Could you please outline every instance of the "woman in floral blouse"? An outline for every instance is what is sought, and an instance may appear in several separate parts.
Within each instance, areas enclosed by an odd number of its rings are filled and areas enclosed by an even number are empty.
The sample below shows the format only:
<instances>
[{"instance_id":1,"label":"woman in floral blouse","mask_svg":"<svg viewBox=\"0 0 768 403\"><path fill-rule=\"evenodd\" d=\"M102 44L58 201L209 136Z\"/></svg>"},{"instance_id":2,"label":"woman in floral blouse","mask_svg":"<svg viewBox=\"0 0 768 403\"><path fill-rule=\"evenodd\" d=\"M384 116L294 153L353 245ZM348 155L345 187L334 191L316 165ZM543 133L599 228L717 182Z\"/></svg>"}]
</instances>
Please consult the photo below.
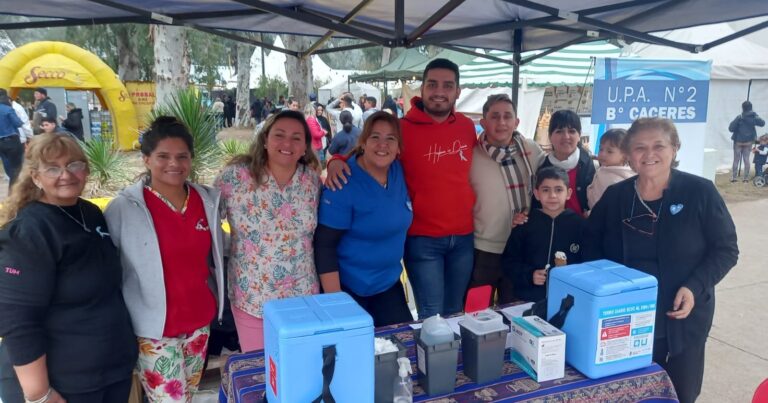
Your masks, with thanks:
<instances>
[{"instance_id":1,"label":"woman in floral blouse","mask_svg":"<svg viewBox=\"0 0 768 403\"><path fill-rule=\"evenodd\" d=\"M246 155L235 157L223 170L214 184L222 193L222 216L227 218L231 228L231 244L229 253L228 276L229 296L242 351L251 351L263 348L263 326L262 313L263 303L267 300L319 293L319 285L314 265L312 241L317 221L317 210L321 184L318 171L318 161L312 150L310 130L302 114L295 111L283 111L269 119Z\"/></svg>"}]
</instances>

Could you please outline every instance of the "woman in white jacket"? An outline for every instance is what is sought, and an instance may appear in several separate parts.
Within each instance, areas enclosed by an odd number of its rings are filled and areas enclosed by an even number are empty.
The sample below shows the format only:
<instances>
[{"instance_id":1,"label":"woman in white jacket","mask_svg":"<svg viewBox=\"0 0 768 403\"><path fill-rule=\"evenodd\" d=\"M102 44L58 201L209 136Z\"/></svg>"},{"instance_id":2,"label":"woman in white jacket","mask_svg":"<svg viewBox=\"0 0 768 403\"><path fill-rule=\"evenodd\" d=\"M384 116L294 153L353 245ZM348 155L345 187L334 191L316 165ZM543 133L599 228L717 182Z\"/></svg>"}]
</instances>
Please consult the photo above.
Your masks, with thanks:
<instances>
[{"instance_id":1,"label":"woman in white jacket","mask_svg":"<svg viewBox=\"0 0 768 403\"><path fill-rule=\"evenodd\" d=\"M219 213L219 191L188 182L194 150L192 138L186 126L172 117L158 117L143 136L141 151L148 174L138 182L124 189L109 205L105 213L112 238L119 250L124 269L123 293L139 343L138 369L141 382L150 402L190 401L199 384L205 360L211 321L217 316L221 319L223 303L223 249Z\"/></svg>"}]
</instances>

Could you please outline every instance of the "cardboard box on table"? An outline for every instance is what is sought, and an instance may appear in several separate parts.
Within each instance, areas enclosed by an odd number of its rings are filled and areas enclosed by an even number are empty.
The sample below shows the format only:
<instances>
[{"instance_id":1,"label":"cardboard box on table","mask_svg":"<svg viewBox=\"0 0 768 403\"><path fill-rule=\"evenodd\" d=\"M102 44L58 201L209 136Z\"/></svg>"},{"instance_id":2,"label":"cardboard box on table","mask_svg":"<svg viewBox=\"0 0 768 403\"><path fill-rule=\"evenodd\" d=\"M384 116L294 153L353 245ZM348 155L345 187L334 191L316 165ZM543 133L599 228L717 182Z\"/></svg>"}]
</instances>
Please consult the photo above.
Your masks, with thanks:
<instances>
[{"instance_id":1,"label":"cardboard box on table","mask_svg":"<svg viewBox=\"0 0 768 403\"><path fill-rule=\"evenodd\" d=\"M335 293L268 301L264 306L265 363L267 397L270 403L310 402L319 397L324 389L324 380L330 379L329 391L338 403L349 402L372 403L374 399L374 338L372 318L346 292Z\"/></svg>"},{"instance_id":2,"label":"cardboard box on table","mask_svg":"<svg viewBox=\"0 0 768 403\"><path fill-rule=\"evenodd\" d=\"M511 324L512 345L511 360L539 383L564 377L566 340L566 335L561 331L537 316L528 316L526 317L514 317Z\"/></svg>"},{"instance_id":3,"label":"cardboard box on table","mask_svg":"<svg viewBox=\"0 0 768 403\"><path fill-rule=\"evenodd\" d=\"M561 329L567 335L566 348L566 362L590 378L599 378L645 367L651 365L652 359L657 291L657 279L652 276L608 260L581 263L552 269L549 273L549 285L547 315L550 320L560 310L564 300L570 299L572 306Z\"/></svg>"}]
</instances>

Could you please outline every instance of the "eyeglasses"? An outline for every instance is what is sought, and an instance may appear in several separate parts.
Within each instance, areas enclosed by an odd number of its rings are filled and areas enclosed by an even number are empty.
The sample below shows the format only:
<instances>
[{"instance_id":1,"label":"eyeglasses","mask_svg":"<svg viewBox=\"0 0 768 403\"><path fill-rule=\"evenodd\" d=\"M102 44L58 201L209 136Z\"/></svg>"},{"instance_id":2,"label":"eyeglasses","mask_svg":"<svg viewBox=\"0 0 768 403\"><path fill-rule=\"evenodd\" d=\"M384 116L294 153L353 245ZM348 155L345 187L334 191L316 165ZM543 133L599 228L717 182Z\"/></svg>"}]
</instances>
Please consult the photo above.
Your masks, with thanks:
<instances>
[{"instance_id":1,"label":"eyeglasses","mask_svg":"<svg viewBox=\"0 0 768 403\"><path fill-rule=\"evenodd\" d=\"M623 219L622 222L629 228L641 234L648 236L653 236L655 232L655 225L658 220L658 215L651 213L642 214Z\"/></svg>"},{"instance_id":2,"label":"eyeglasses","mask_svg":"<svg viewBox=\"0 0 768 403\"><path fill-rule=\"evenodd\" d=\"M43 176L53 179L55 178L59 178L65 170L74 175L79 174L85 171L87 164L83 161L74 161L67 164L64 168L57 166L51 166L37 171L42 173Z\"/></svg>"}]
</instances>

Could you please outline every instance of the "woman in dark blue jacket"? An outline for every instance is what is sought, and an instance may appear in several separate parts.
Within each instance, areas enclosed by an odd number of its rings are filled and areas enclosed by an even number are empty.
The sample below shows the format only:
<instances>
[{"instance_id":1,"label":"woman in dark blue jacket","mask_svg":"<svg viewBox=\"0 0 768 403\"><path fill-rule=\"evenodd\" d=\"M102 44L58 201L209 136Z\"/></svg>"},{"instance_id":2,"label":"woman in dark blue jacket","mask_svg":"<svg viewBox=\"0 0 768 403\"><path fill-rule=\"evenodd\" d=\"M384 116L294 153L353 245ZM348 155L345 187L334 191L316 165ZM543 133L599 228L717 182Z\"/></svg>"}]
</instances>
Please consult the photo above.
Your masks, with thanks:
<instances>
[{"instance_id":1,"label":"woman in dark blue jacket","mask_svg":"<svg viewBox=\"0 0 768 403\"><path fill-rule=\"evenodd\" d=\"M674 169L680 142L675 126L669 119L645 118L634 122L622 144L622 151L629 157L630 165L639 174L609 187L592 211L589 220L589 238L586 243L585 260L606 258L655 276L659 283L653 359L669 373L681 402L694 402L700 392L703 378L705 345L714 314L714 287L737 262L738 252L735 226L722 198L711 181Z\"/></svg>"}]
</instances>

